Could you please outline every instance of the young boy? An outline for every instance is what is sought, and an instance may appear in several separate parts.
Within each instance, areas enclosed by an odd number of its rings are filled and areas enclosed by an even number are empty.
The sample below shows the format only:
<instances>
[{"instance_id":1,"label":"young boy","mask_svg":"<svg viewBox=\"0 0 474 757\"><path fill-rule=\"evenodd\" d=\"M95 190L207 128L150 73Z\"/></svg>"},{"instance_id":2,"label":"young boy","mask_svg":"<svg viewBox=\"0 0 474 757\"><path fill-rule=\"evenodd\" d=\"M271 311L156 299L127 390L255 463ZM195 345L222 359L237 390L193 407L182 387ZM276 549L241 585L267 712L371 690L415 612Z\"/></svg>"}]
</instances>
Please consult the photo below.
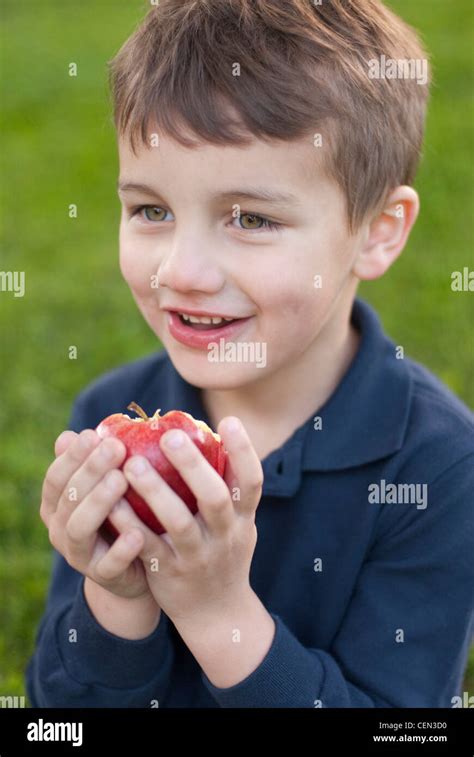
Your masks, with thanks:
<instances>
[{"instance_id":1,"label":"young boy","mask_svg":"<svg viewBox=\"0 0 474 757\"><path fill-rule=\"evenodd\" d=\"M378 1L161 0L113 60L111 70L120 159L120 268L140 311L166 349L105 374L79 395L68 430L60 435L44 482L41 515L56 553L50 594L26 677L31 704L42 707L450 707L461 686L472 631L474 530L472 514L474 479L473 417L467 408L421 366L406 358L384 334L373 310L355 297L359 281L380 278L401 254L420 207L412 184L421 148L427 91L426 57L413 31ZM100 440L94 429L107 414L125 411L132 400L149 412L179 409L207 422L221 434L230 458L224 482L185 435L172 430L162 437L161 448L198 498L199 514L195 516L142 457L130 458L121 472L126 449L118 439ZM166 527L166 535L158 537L140 522L122 495L131 483ZM98 533L107 515L121 534L111 546Z\"/></svg>"}]
</instances>

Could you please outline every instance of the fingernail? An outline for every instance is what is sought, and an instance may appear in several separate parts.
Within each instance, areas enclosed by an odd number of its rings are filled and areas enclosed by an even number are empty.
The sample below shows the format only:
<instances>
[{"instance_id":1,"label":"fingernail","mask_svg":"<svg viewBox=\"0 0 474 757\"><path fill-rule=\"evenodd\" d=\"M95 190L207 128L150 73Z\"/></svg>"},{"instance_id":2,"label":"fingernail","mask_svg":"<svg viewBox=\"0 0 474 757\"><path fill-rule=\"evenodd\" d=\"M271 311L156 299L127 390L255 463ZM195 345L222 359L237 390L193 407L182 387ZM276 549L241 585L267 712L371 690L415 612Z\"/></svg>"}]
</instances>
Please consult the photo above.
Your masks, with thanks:
<instances>
[{"instance_id":1,"label":"fingernail","mask_svg":"<svg viewBox=\"0 0 474 757\"><path fill-rule=\"evenodd\" d=\"M235 417L231 417L225 421L225 427L226 431L230 433L234 433L240 430L241 426L241 424L239 420Z\"/></svg>"},{"instance_id":2,"label":"fingernail","mask_svg":"<svg viewBox=\"0 0 474 757\"><path fill-rule=\"evenodd\" d=\"M184 440L184 436L185 436L183 432L177 430L173 430L167 434L164 440L166 446L173 449L179 448L183 444Z\"/></svg>"},{"instance_id":3,"label":"fingernail","mask_svg":"<svg viewBox=\"0 0 474 757\"><path fill-rule=\"evenodd\" d=\"M127 468L131 473L137 476L141 475L147 471L148 465L147 461L141 457L134 457L128 462Z\"/></svg>"}]
</instances>

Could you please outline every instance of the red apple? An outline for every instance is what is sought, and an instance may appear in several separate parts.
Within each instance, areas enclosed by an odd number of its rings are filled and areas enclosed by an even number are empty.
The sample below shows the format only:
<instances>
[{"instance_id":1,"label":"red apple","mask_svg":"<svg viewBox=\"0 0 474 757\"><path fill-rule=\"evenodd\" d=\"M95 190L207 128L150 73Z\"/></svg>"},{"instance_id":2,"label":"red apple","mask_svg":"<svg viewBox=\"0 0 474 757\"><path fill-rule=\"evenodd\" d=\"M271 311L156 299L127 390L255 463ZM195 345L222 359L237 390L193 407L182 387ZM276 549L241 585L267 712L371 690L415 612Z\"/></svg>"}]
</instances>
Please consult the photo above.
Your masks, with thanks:
<instances>
[{"instance_id":1,"label":"red apple","mask_svg":"<svg viewBox=\"0 0 474 757\"><path fill-rule=\"evenodd\" d=\"M195 496L161 450L159 444L160 437L169 429L180 429L188 435L211 465L224 478L227 454L220 436L216 433L203 421L194 419L192 415L178 410L169 411L161 417L159 408L151 418L133 401L127 408L133 410L139 417L135 418L119 413L108 416L95 428L101 439L111 435L121 440L127 448L127 454L125 460L134 455L144 456L185 503L193 514L197 512L197 502ZM157 534L165 533L165 529L141 496L130 485L124 496L141 520ZM115 536L118 532L108 520L105 525Z\"/></svg>"}]
</instances>

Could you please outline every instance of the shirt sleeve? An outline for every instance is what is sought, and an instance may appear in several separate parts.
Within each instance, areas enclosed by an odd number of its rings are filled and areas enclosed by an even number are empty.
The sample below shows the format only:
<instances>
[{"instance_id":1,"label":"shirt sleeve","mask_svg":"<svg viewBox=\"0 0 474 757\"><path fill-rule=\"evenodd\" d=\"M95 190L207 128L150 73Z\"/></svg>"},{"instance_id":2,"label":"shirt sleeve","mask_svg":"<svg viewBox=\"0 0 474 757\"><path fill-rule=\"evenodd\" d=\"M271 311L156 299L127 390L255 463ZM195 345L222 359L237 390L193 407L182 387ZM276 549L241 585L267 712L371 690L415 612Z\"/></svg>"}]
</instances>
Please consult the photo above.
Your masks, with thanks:
<instances>
[{"instance_id":1,"label":"shirt sleeve","mask_svg":"<svg viewBox=\"0 0 474 757\"><path fill-rule=\"evenodd\" d=\"M174 648L167 617L162 612L158 626L152 634L142 640L127 640L110 633L97 622L90 610L84 595L84 577L72 568L60 554L55 551L51 583L45 610L37 632L35 650L26 668L26 688L31 705L35 707L158 707L164 699L170 682L174 656ZM79 401L74 407L69 428L76 431L97 425L84 418Z\"/></svg>"},{"instance_id":2,"label":"shirt sleeve","mask_svg":"<svg viewBox=\"0 0 474 757\"><path fill-rule=\"evenodd\" d=\"M95 620L84 597L84 577L77 573L78 580L70 575L73 571L61 555L56 553L48 604L37 634L35 651L28 664L26 674L27 692L32 707L158 707L165 697L169 683L174 654L173 644L170 637L168 618L162 612L158 626L152 634L142 640L127 640L110 633Z\"/></svg>"},{"instance_id":3,"label":"shirt sleeve","mask_svg":"<svg viewBox=\"0 0 474 757\"><path fill-rule=\"evenodd\" d=\"M472 637L474 597L474 520L473 515L474 455L470 454L452 466L429 485L427 507L421 510L415 505L383 504L371 550L361 570L343 622L328 651L305 647L279 616L274 614L276 630L272 646L258 668L240 683L225 689L216 688L203 673L203 683L221 707L307 707L452 707L451 697L458 695Z\"/></svg>"}]
</instances>

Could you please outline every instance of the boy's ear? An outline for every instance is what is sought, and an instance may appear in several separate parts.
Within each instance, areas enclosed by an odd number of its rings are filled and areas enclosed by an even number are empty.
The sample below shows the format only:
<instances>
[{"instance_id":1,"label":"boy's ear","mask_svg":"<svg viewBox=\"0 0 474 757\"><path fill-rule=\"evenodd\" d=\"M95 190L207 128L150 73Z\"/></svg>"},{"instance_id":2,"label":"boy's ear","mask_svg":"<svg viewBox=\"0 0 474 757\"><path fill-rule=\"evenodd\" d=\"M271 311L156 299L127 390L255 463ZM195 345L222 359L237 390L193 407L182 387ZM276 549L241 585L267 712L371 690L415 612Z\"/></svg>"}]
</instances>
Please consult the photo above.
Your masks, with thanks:
<instances>
[{"instance_id":1,"label":"boy's ear","mask_svg":"<svg viewBox=\"0 0 474 757\"><path fill-rule=\"evenodd\" d=\"M387 200L383 211L369 223L366 238L361 247L355 261L353 268L353 274L362 280L372 280L381 277L397 258L402 251L419 212L419 198L417 192L410 186L400 186L391 192Z\"/></svg>"}]
</instances>

